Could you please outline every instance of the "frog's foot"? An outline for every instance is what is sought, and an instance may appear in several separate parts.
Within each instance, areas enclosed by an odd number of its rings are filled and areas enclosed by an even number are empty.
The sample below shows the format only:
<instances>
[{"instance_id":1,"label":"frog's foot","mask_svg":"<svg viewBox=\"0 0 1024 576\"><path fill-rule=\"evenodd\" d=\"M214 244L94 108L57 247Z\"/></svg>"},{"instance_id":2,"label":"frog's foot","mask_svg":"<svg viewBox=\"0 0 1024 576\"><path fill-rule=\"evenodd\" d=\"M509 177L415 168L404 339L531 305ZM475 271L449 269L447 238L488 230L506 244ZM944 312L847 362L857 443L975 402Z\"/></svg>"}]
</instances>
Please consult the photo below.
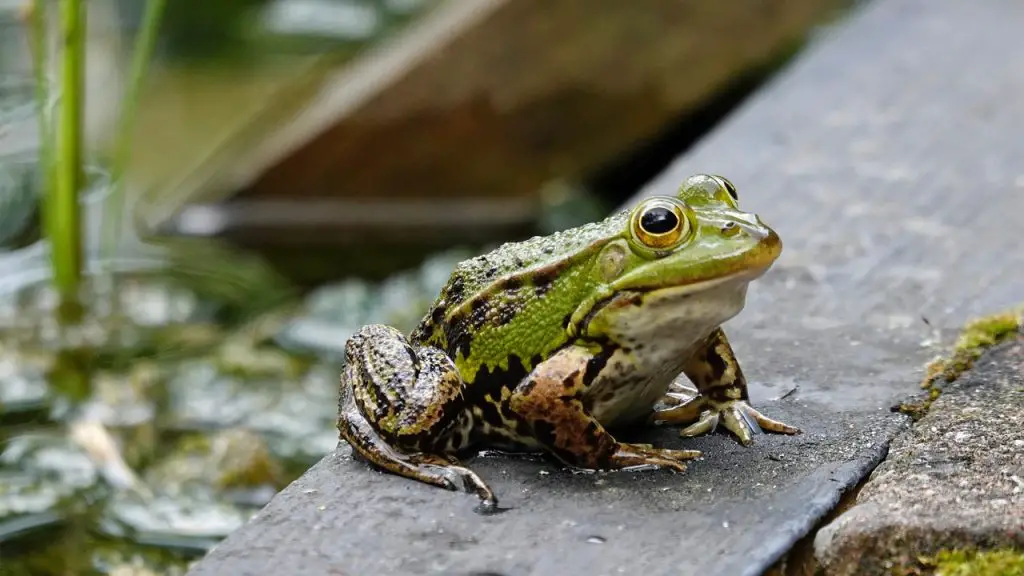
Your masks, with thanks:
<instances>
[{"instance_id":1,"label":"frog's foot","mask_svg":"<svg viewBox=\"0 0 1024 576\"><path fill-rule=\"evenodd\" d=\"M686 470L685 460L695 459L701 457L701 452L696 450L679 450L654 448L651 444L638 444L618 443L615 451L608 459L607 468L615 470L652 467L662 469L666 469L680 473Z\"/></svg>"},{"instance_id":2,"label":"frog's foot","mask_svg":"<svg viewBox=\"0 0 1024 576\"><path fill-rule=\"evenodd\" d=\"M745 400L729 400L722 402L712 402L701 394L676 403L670 407L655 412L651 417L652 423L659 425L664 424L689 425L679 433L684 437L692 437L713 432L720 422L727 430L733 433L742 444L747 445L752 443L754 434L765 431L792 435L800 433L799 429L768 417L751 406Z\"/></svg>"}]
</instances>

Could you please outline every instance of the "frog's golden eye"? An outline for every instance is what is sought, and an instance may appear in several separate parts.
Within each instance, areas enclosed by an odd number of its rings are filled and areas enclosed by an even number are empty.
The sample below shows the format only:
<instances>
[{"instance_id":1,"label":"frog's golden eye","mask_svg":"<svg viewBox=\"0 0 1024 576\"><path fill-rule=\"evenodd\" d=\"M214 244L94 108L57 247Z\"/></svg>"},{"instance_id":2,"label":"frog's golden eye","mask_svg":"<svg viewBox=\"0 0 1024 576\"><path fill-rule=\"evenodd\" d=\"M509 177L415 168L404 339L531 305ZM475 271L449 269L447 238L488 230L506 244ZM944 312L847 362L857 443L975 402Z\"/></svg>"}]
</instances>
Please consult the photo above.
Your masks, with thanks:
<instances>
[{"instance_id":1,"label":"frog's golden eye","mask_svg":"<svg viewBox=\"0 0 1024 576\"><path fill-rule=\"evenodd\" d=\"M633 220L633 234L644 246L654 249L664 249L674 246L690 232L690 222L688 216L679 202L666 199L653 199L641 207L637 212Z\"/></svg>"}]
</instances>

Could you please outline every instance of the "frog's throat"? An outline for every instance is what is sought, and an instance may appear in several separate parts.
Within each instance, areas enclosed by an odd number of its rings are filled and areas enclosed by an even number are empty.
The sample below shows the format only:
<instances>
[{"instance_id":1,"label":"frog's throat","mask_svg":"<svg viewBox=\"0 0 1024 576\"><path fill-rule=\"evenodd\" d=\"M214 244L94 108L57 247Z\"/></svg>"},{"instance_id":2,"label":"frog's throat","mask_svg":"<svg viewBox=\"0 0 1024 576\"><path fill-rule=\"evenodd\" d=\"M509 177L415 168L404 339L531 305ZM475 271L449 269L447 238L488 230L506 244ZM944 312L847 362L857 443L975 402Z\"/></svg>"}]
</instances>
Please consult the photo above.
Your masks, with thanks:
<instances>
[{"instance_id":1,"label":"frog's throat","mask_svg":"<svg viewBox=\"0 0 1024 576\"><path fill-rule=\"evenodd\" d=\"M628 293L640 295L662 292L671 292L675 295L680 296L712 290L720 286L735 282L741 282L748 283L764 274L771 266L764 266L688 284L665 286L637 287L626 289L617 289L609 285L601 285L588 297L581 302L571 315L566 330L570 338L577 338L583 334L591 319L618 295Z\"/></svg>"}]
</instances>

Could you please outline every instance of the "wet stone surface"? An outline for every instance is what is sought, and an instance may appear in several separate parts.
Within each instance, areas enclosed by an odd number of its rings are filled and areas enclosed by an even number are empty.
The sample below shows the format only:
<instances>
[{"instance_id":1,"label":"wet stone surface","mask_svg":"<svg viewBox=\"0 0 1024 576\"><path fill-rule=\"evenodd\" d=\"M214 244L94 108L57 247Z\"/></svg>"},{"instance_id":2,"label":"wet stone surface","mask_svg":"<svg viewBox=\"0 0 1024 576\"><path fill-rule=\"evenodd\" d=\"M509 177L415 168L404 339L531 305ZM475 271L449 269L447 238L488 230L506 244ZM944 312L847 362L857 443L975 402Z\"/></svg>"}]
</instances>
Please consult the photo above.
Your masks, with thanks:
<instances>
[{"instance_id":1,"label":"wet stone surface","mask_svg":"<svg viewBox=\"0 0 1024 576\"><path fill-rule=\"evenodd\" d=\"M972 370L948 387L932 405L928 414L892 443L888 457L857 496L857 504L819 532L815 541L816 554L831 576L888 573L892 568L914 566L919 558L933 556L943 549L1000 548L1024 548L1024 334L1014 342L1003 344L987 353Z\"/></svg>"}]
</instances>

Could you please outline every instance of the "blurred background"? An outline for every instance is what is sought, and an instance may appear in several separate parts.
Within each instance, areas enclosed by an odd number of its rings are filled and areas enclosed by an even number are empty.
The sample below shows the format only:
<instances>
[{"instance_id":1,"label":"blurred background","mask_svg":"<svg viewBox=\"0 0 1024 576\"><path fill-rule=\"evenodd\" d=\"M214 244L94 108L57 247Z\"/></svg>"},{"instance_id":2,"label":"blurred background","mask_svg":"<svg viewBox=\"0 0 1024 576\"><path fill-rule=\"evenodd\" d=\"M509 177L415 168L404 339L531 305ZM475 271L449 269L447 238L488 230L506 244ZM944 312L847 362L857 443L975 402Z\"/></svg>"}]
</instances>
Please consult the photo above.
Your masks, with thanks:
<instances>
[{"instance_id":1,"label":"blurred background","mask_svg":"<svg viewBox=\"0 0 1024 576\"><path fill-rule=\"evenodd\" d=\"M285 486L334 447L337 383L345 339L362 324L381 321L409 331L432 302L455 263L499 243L571 227L609 214L779 72L812 35L844 15L852 0L764 0L725 3L708 0L108 0L0 0L0 575L180 574ZM70 10L79 10L81 81L77 92L59 47ZM80 153L63 149L53 126L78 118ZM70 159L81 166L70 188L60 184Z\"/></svg>"}]
</instances>

